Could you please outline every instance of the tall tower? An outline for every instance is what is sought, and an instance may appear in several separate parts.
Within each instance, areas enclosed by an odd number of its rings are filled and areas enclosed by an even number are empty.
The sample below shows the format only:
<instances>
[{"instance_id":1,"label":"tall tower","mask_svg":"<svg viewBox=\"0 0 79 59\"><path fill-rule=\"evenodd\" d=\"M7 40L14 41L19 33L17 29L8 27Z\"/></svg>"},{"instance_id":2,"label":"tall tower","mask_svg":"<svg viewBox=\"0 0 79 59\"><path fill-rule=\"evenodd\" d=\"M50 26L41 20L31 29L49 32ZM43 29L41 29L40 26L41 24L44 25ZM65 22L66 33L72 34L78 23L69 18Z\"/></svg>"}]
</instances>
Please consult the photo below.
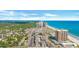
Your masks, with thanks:
<instances>
[{"instance_id":1,"label":"tall tower","mask_svg":"<svg viewBox=\"0 0 79 59\"><path fill-rule=\"evenodd\" d=\"M57 41L62 42L68 39L67 34L68 36L68 30L57 30L56 29L55 34Z\"/></svg>"},{"instance_id":2,"label":"tall tower","mask_svg":"<svg viewBox=\"0 0 79 59\"><path fill-rule=\"evenodd\" d=\"M42 27L46 27L46 23L42 21L38 22L37 23L37 27L41 28Z\"/></svg>"}]
</instances>

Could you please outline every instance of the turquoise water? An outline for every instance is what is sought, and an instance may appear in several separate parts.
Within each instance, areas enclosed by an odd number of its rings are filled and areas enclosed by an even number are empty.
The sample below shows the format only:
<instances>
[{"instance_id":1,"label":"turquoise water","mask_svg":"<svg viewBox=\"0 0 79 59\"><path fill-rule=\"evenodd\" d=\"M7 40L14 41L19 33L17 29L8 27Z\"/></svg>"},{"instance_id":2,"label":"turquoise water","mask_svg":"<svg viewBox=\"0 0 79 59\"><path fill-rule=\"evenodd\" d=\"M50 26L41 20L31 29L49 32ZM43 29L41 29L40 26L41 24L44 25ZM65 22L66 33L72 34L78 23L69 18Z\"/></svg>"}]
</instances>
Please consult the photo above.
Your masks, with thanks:
<instances>
[{"instance_id":1,"label":"turquoise water","mask_svg":"<svg viewBox=\"0 0 79 59\"><path fill-rule=\"evenodd\" d=\"M68 29L70 31L68 32L79 37L79 21L47 21L48 25L49 25L56 28L63 29Z\"/></svg>"}]
</instances>

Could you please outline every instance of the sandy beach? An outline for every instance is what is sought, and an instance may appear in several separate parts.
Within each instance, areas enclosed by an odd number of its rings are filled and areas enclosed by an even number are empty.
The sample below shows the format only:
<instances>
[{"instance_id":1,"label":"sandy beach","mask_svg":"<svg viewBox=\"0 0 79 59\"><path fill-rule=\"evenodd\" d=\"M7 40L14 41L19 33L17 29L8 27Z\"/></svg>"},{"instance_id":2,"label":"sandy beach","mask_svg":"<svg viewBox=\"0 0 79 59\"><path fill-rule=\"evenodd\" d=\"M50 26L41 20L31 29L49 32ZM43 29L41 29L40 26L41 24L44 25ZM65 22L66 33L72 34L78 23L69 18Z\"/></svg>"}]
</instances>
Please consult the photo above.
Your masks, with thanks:
<instances>
[{"instance_id":1,"label":"sandy beach","mask_svg":"<svg viewBox=\"0 0 79 59\"><path fill-rule=\"evenodd\" d=\"M53 30L57 30L57 28L52 27L48 25L46 25L47 27L53 29Z\"/></svg>"},{"instance_id":2,"label":"sandy beach","mask_svg":"<svg viewBox=\"0 0 79 59\"><path fill-rule=\"evenodd\" d=\"M79 44L79 40L75 38L72 36L68 35L68 39L73 42Z\"/></svg>"},{"instance_id":3,"label":"sandy beach","mask_svg":"<svg viewBox=\"0 0 79 59\"><path fill-rule=\"evenodd\" d=\"M68 35L68 39L73 42L79 44L79 42L78 38L76 38L70 35ZM53 30L57 30L57 29L48 25L47 26L47 27L53 29Z\"/></svg>"}]
</instances>

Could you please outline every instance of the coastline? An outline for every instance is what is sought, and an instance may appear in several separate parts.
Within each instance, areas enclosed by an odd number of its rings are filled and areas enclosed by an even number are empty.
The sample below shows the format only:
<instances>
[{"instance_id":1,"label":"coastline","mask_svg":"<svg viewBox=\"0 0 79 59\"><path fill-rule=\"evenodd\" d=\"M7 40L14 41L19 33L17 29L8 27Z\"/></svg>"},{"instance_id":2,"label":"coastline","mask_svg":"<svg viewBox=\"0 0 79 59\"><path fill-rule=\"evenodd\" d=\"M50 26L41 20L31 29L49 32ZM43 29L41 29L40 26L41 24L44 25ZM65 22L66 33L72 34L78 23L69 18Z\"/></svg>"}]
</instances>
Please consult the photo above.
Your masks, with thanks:
<instances>
[{"instance_id":1,"label":"coastline","mask_svg":"<svg viewBox=\"0 0 79 59\"><path fill-rule=\"evenodd\" d=\"M68 34L68 39L73 42L79 44L79 37L76 36L71 34ZM47 25L47 27L53 29L53 30L57 30L58 29L51 26Z\"/></svg>"},{"instance_id":2,"label":"coastline","mask_svg":"<svg viewBox=\"0 0 79 59\"><path fill-rule=\"evenodd\" d=\"M57 30L58 29L51 26L47 25L46 24L47 27L53 29L53 30Z\"/></svg>"},{"instance_id":3,"label":"coastline","mask_svg":"<svg viewBox=\"0 0 79 59\"><path fill-rule=\"evenodd\" d=\"M68 34L68 39L73 42L79 44L79 38L75 38L75 35L72 36Z\"/></svg>"}]
</instances>

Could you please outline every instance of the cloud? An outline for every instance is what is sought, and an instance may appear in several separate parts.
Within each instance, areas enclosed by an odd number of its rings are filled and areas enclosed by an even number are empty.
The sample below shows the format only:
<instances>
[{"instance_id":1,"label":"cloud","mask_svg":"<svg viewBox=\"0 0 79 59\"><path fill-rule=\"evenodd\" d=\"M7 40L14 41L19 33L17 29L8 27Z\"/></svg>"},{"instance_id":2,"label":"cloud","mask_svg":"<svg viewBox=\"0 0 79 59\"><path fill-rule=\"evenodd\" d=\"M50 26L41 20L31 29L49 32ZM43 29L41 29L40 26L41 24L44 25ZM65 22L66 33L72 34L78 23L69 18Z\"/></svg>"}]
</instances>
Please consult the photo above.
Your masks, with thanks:
<instances>
[{"instance_id":1,"label":"cloud","mask_svg":"<svg viewBox=\"0 0 79 59\"><path fill-rule=\"evenodd\" d=\"M36 13L29 13L25 12L27 13L23 12L18 12L14 11L10 10L12 11L0 10L0 20L78 20L79 18L79 17L61 17L60 15L49 13L44 13L40 14ZM1 18L1 16L2 16L2 17Z\"/></svg>"},{"instance_id":2,"label":"cloud","mask_svg":"<svg viewBox=\"0 0 79 59\"><path fill-rule=\"evenodd\" d=\"M78 20L79 20L79 18L55 18L51 17L53 18L40 17L18 17L16 18L12 17L14 18L10 17L6 17L4 18L0 18L0 20L48 20L46 21L53 20L68 20L66 21L71 20L75 20L73 19Z\"/></svg>"},{"instance_id":3,"label":"cloud","mask_svg":"<svg viewBox=\"0 0 79 59\"><path fill-rule=\"evenodd\" d=\"M45 13L47 14L44 14L44 16L52 17L57 16L59 15L49 13Z\"/></svg>"},{"instance_id":4,"label":"cloud","mask_svg":"<svg viewBox=\"0 0 79 59\"><path fill-rule=\"evenodd\" d=\"M0 13L4 13L8 11L5 10L0 10Z\"/></svg>"},{"instance_id":5,"label":"cloud","mask_svg":"<svg viewBox=\"0 0 79 59\"><path fill-rule=\"evenodd\" d=\"M0 19L18 19L22 18L20 19L24 18L22 19L32 19L30 20L34 19L38 19L37 20L41 18L43 19L49 17L50 17L54 16L52 17L57 16L59 15L48 13L44 13L40 14L36 13L30 13L18 12L10 10L0 10L0 16L3 16L1 17L3 18L0 17Z\"/></svg>"},{"instance_id":6,"label":"cloud","mask_svg":"<svg viewBox=\"0 0 79 59\"><path fill-rule=\"evenodd\" d=\"M4 17L13 16L15 15L15 12L14 11L10 11L2 10L4 11L0 10L0 16L6 16Z\"/></svg>"},{"instance_id":7,"label":"cloud","mask_svg":"<svg viewBox=\"0 0 79 59\"><path fill-rule=\"evenodd\" d=\"M0 10L0 16L11 17L27 17L31 16L30 17L39 15L36 13L30 13L18 12L10 10Z\"/></svg>"}]
</instances>

